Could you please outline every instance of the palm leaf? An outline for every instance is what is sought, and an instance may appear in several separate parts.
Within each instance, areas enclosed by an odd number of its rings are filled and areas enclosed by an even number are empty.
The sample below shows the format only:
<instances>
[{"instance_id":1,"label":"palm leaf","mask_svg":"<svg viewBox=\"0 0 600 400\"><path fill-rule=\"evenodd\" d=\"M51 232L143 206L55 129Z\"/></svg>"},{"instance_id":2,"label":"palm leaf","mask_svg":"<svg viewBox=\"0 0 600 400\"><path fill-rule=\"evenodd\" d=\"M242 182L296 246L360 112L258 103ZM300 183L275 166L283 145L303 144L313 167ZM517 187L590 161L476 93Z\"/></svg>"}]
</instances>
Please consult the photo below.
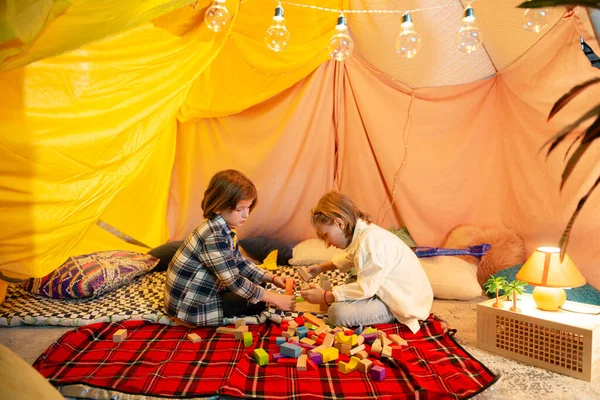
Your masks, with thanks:
<instances>
[{"instance_id":1,"label":"palm leaf","mask_svg":"<svg viewBox=\"0 0 600 400\"><path fill-rule=\"evenodd\" d=\"M552 7L564 5L578 5L588 7L599 7L600 3L595 0L570 0L566 1L556 0L532 0L530 1L526 1L517 6L519 8L539 8Z\"/></svg>"},{"instance_id":2,"label":"palm leaf","mask_svg":"<svg viewBox=\"0 0 600 400\"><path fill-rule=\"evenodd\" d=\"M580 199L575 211L571 217L564 232L563 233L559 243L560 251L560 258L562 262L565 254L573 224L579 213L591 194L594 190L600 183L600 178L599 176L594 184L589 190L584 197Z\"/></svg>"},{"instance_id":3,"label":"palm leaf","mask_svg":"<svg viewBox=\"0 0 600 400\"><path fill-rule=\"evenodd\" d=\"M562 179L560 187L560 191L562 189L573 170L582 156L594 140L600 137L600 114L592 125L584 132L584 136L580 144L570 158L567 163L565 167L562 175Z\"/></svg>"},{"instance_id":4,"label":"palm leaf","mask_svg":"<svg viewBox=\"0 0 600 400\"><path fill-rule=\"evenodd\" d=\"M549 120L559 111L570 101L575 97L582 91L589 86L598 82L600 82L600 78L596 77L585 82L572 88L569 92L563 95L560 99L556 101L548 116L547 120Z\"/></svg>"},{"instance_id":5,"label":"palm leaf","mask_svg":"<svg viewBox=\"0 0 600 400\"><path fill-rule=\"evenodd\" d=\"M586 113L576 121L562 129L559 133L552 138L547 141L542 147L543 148L549 144L550 144L547 154L547 156L563 141L567 134L568 134L586 120L596 116L600 114L600 103Z\"/></svg>"}]
</instances>

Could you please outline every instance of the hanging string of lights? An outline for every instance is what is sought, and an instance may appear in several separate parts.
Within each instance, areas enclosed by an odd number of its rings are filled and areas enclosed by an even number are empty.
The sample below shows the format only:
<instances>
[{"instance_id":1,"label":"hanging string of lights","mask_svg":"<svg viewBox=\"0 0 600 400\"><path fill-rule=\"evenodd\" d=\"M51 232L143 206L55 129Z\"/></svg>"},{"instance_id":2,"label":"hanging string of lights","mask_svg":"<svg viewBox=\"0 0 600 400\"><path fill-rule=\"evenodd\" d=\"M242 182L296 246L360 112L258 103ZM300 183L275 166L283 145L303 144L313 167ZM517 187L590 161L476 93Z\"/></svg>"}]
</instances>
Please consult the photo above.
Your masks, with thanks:
<instances>
[{"instance_id":1,"label":"hanging string of lights","mask_svg":"<svg viewBox=\"0 0 600 400\"><path fill-rule=\"evenodd\" d=\"M415 57L421 48L421 37L415 29L411 13L425 11L452 6L457 4L444 4L430 7L404 10L368 9L343 10L285 1L279 1L276 6L274 16L265 36L265 42L268 48L275 52L284 51L291 39L291 35L285 24L283 4L339 14L334 35L329 39L328 48L330 57L337 61L343 61L349 58L354 49L354 43L349 33L344 14L360 13L365 14L402 14L400 30L395 42L395 48L398 55L409 59ZM480 48L483 42L481 31L477 23L473 9L470 4L464 11L460 29L456 32L455 42L458 49L468 54ZM205 11L205 22L208 28L214 32L219 32L226 28L231 16L225 5L226 0L213 0L212 5ZM542 31L548 24L550 12L546 7L537 9L525 9L523 27L527 31L538 33Z\"/></svg>"}]
</instances>

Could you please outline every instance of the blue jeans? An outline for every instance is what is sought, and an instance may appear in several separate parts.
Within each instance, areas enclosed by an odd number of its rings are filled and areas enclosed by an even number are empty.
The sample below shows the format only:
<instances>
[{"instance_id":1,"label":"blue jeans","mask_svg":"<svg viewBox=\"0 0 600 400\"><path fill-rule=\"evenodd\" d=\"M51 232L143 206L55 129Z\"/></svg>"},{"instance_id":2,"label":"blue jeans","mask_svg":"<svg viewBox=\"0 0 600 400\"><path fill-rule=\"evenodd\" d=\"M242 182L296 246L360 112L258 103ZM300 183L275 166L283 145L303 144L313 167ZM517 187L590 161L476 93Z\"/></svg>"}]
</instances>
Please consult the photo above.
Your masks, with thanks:
<instances>
[{"instance_id":1,"label":"blue jeans","mask_svg":"<svg viewBox=\"0 0 600 400\"><path fill-rule=\"evenodd\" d=\"M352 327L386 323L392 323L396 321L394 316L385 303L375 296L368 299L352 301L334 302L329 308L328 314L329 322L334 325L338 326Z\"/></svg>"}]
</instances>

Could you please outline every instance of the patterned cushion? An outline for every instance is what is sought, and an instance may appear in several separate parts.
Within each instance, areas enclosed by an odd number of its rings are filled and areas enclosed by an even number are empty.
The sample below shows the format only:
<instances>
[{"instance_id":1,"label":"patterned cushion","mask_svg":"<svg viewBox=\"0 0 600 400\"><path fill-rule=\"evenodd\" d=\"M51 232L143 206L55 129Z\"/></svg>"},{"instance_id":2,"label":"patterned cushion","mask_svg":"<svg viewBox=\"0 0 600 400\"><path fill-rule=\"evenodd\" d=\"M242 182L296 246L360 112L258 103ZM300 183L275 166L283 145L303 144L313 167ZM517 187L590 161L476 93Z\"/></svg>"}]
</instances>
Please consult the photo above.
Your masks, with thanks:
<instances>
[{"instance_id":1,"label":"patterned cushion","mask_svg":"<svg viewBox=\"0 0 600 400\"><path fill-rule=\"evenodd\" d=\"M130 282L137 277L152 270L159 261L159 259L150 255L129 251L118 251L112 250L71 257L62 265L45 277L28 279L23 285L23 289L31 293L57 299L73 299L97 297Z\"/></svg>"}]
</instances>

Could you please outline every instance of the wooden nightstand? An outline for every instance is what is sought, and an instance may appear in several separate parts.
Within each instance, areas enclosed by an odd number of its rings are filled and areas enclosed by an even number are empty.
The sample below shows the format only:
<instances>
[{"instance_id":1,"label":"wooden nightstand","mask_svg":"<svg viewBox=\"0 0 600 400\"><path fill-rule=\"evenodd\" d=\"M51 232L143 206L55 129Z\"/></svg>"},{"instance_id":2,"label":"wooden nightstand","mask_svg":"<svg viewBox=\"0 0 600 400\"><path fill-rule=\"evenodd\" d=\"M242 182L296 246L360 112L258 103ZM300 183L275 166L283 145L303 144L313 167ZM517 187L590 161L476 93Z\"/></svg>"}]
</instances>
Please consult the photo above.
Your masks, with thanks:
<instances>
[{"instance_id":1,"label":"wooden nightstand","mask_svg":"<svg viewBox=\"0 0 600 400\"><path fill-rule=\"evenodd\" d=\"M493 308L494 299L477 304L477 346L482 349L550 370L588 381L595 379L600 373L600 315L594 315L563 311L544 311L536 307L531 295L521 295L517 305L521 309L520 313L508 311L513 302L502 302L504 308ZM575 308L600 313L600 307L567 301L563 307Z\"/></svg>"}]
</instances>

